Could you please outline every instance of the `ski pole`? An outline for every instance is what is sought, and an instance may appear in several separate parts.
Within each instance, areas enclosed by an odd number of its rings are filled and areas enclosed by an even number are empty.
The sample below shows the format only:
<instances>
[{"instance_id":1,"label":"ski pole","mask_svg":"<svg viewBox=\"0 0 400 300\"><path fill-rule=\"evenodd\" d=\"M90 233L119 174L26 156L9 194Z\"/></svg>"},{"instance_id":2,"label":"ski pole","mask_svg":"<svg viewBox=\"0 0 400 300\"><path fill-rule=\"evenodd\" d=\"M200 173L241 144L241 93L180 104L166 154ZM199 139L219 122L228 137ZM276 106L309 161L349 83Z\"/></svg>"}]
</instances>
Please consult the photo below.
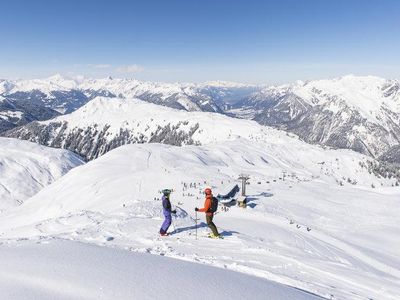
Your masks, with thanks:
<instances>
[{"instance_id":1,"label":"ski pole","mask_svg":"<svg viewBox=\"0 0 400 300\"><path fill-rule=\"evenodd\" d=\"M171 217L171 224L173 228L173 233L176 233L176 229L173 219L173 217Z\"/></svg>"},{"instance_id":2,"label":"ski pole","mask_svg":"<svg viewBox=\"0 0 400 300\"><path fill-rule=\"evenodd\" d=\"M195 213L195 225L196 237L196 241L197 239L197 210Z\"/></svg>"}]
</instances>

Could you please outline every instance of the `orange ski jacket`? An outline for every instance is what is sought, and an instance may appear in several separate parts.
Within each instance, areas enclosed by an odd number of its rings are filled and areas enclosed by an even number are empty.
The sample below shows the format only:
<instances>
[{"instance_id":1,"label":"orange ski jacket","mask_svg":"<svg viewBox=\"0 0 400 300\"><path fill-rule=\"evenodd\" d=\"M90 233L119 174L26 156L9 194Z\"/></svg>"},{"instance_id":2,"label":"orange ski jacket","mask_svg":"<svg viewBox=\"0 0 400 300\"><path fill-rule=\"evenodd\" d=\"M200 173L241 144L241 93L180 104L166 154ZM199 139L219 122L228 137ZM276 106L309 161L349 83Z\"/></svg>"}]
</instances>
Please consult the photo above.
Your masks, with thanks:
<instances>
[{"instance_id":1,"label":"orange ski jacket","mask_svg":"<svg viewBox=\"0 0 400 300\"><path fill-rule=\"evenodd\" d=\"M213 198L212 193L211 195L207 195L205 199L204 206L204 208L201 208L197 211L201 212L205 212L207 216L208 215L213 215L213 213L208 211L211 209L212 200L212 196Z\"/></svg>"}]
</instances>

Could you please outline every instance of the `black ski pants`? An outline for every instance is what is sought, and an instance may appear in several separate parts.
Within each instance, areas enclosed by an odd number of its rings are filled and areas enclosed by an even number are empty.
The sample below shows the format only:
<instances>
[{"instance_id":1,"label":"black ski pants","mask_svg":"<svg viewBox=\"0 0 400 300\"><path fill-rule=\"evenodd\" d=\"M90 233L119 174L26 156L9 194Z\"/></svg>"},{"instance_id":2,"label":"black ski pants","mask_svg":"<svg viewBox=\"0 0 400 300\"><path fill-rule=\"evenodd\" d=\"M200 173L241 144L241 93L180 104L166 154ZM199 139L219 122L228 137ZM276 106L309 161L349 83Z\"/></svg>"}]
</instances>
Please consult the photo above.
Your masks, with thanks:
<instances>
[{"instance_id":1,"label":"black ski pants","mask_svg":"<svg viewBox=\"0 0 400 300\"><path fill-rule=\"evenodd\" d=\"M206 221L208 226L216 237L217 236L219 235L217 228L213 222L213 218L214 216L213 214L211 215L206 214Z\"/></svg>"}]
</instances>

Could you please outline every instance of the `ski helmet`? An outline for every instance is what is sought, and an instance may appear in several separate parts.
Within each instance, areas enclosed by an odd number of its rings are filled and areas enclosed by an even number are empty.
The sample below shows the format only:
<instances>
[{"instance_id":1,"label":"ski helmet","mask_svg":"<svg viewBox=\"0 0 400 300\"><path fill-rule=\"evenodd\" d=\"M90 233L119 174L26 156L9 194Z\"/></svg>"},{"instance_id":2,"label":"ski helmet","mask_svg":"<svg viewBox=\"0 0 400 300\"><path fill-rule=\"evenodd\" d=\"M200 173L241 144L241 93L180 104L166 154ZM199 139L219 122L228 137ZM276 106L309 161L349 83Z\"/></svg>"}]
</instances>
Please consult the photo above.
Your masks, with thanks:
<instances>
[{"instance_id":1,"label":"ski helmet","mask_svg":"<svg viewBox=\"0 0 400 300\"><path fill-rule=\"evenodd\" d=\"M207 195L211 195L212 193L212 192L211 188L206 188L204 191L205 194Z\"/></svg>"},{"instance_id":2,"label":"ski helmet","mask_svg":"<svg viewBox=\"0 0 400 300\"><path fill-rule=\"evenodd\" d=\"M171 190L169 189L166 189L162 190L162 192L164 196L169 196L171 192Z\"/></svg>"}]
</instances>

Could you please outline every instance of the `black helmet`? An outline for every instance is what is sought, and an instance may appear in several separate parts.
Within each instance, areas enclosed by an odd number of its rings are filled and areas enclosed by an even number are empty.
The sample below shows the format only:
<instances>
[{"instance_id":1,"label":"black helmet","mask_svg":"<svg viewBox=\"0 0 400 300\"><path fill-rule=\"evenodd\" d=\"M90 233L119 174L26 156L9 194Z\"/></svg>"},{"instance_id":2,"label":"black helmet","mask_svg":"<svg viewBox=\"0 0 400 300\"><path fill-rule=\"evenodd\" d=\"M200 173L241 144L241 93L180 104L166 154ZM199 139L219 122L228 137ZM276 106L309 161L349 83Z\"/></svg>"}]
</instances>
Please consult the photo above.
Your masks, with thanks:
<instances>
[{"instance_id":1,"label":"black helmet","mask_svg":"<svg viewBox=\"0 0 400 300\"><path fill-rule=\"evenodd\" d=\"M171 190L169 189L166 189L162 190L163 195L165 196L169 196L171 194Z\"/></svg>"}]
</instances>

